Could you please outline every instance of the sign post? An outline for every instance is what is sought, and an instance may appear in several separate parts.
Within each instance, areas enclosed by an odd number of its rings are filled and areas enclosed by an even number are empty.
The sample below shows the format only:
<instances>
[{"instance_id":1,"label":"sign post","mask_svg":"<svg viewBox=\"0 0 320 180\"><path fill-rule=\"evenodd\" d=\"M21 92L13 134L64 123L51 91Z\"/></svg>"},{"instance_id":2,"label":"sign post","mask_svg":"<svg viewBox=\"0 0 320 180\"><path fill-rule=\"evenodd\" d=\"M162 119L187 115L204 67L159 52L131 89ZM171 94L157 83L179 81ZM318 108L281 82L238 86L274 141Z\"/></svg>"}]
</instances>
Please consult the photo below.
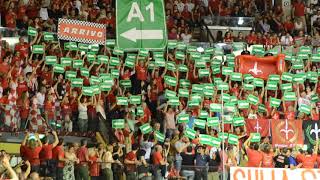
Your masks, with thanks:
<instances>
[{"instance_id":1,"label":"sign post","mask_svg":"<svg viewBox=\"0 0 320 180\"><path fill-rule=\"evenodd\" d=\"M142 48L147 49L164 49L167 43L167 34L165 14L164 7L164 0L116 0L116 32L117 46L126 50L133 50Z\"/></svg>"}]
</instances>

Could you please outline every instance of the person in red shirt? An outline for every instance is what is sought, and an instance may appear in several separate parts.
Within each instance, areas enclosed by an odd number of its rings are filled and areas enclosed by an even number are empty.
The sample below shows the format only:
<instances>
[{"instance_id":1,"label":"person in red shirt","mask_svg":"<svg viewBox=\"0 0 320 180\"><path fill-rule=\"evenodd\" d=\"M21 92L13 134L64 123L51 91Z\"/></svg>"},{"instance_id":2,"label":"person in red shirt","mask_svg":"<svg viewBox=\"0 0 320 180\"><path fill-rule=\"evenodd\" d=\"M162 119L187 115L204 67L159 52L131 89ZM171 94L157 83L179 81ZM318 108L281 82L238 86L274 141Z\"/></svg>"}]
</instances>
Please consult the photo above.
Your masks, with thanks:
<instances>
[{"instance_id":1,"label":"person in red shirt","mask_svg":"<svg viewBox=\"0 0 320 180\"><path fill-rule=\"evenodd\" d=\"M14 12L12 8L9 8L9 9L5 16L6 27L10 28L14 28L12 29L16 28L16 20L17 16L15 12Z\"/></svg>"},{"instance_id":2,"label":"person in red shirt","mask_svg":"<svg viewBox=\"0 0 320 180\"><path fill-rule=\"evenodd\" d=\"M87 141L86 139L82 139L81 142L81 146L77 151L77 157L79 160L79 162L76 167L76 173L77 171L76 175L75 173L76 179L82 179L84 180L89 179L88 168L88 162L90 162L89 155L88 157Z\"/></svg>"},{"instance_id":3,"label":"person in red shirt","mask_svg":"<svg viewBox=\"0 0 320 180\"><path fill-rule=\"evenodd\" d=\"M54 176L52 171L54 168L53 155L53 149L58 145L59 141L57 133L54 130L52 133L54 137L54 142L51 144L49 143L48 134L49 136L48 132L45 137L42 140L42 145L43 143L42 149L39 156L40 156L41 166L40 164L41 173L40 171L41 176L50 177Z\"/></svg>"},{"instance_id":4,"label":"person in red shirt","mask_svg":"<svg viewBox=\"0 0 320 180\"><path fill-rule=\"evenodd\" d=\"M136 153L137 153L139 146L138 144L133 144L132 147L132 151L131 151L127 154L125 158L124 163L126 165L126 169L127 173L126 172L127 178L129 180L135 180L137 175L136 172L136 165L140 164L139 163L139 161L137 159Z\"/></svg>"},{"instance_id":5,"label":"person in red shirt","mask_svg":"<svg viewBox=\"0 0 320 180\"><path fill-rule=\"evenodd\" d=\"M156 173L156 179L160 179L158 178L161 177L161 171L160 166L167 165L167 163L165 159L163 157L162 153L163 149L161 145L156 145L155 147L155 151L152 155L153 163L154 166L158 167Z\"/></svg>"},{"instance_id":6,"label":"person in red shirt","mask_svg":"<svg viewBox=\"0 0 320 180\"><path fill-rule=\"evenodd\" d=\"M263 156L262 161L261 167L273 168L274 167L273 160L274 155L273 150L270 144L265 144L265 146L262 153Z\"/></svg>"},{"instance_id":7,"label":"person in red shirt","mask_svg":"<svg viewBox=\"0 0 320 180\"><path fill-rule=\"evenodd\" d=\"M250 45L255 44L257 41L257 37L254 31L252 30L248 36L246 38L247 43Z\"/></svg>"},{"instance_id":8,"label":"person in red shirt","mask_svg":"<svg viewBox=\"0 0 320 180\"><path fill-rule=\"evenodd\" d=\"M63 139L59 139L56 147L52 149L52 159L55 160L56 169L56 173L54 173L55 178L58 179L63 179L63 174L64 162L66 161L64 151L64 143Z\"/></svg>"},{"instance_id":9,"label":"person in red shirt","mask_svg":"<svg viewBox=\"0 0 320 180\"><path fill-rule=\"evenodd\" d=\"M100 166L97 161L98 161L99 157L100 159L99 154L97 148L95 148L90 152L89 153L89 160L91 161L89 165L89 169L91 180L99 180L100 170Z\"/></svg>"},{"instance_id":10,"label":"person in red shirt","mask_svg":"<svg viewBox=\"0 0 320 180\"><path fill-rule=\"evenodd\" d=\"M302 162L296 167L301 168L299 167L306 168L314 168L315 164L317 160L317 156L319 143L319 139L317 139L315 144L314 149L308 148L307 153L306 155L301 158L301 160Z\"/></svg>"},{"instance_id":11,"label":"person in red shirt","mask_svg":"<svg viewBox=\"0 0 320 180\"><path fill-rule=\"evenodd\" d=\"M247 168L248 167L260 167L263 157L262 153L259 150L259 145L256 143L252 144L251 149L250 146L250 141L253 136L251 134L248 139L245 141L244 145L248 158Z\"/></svg>"},{"instance_id":12,"label":"person in red shirt","mask_svg":"<svg viewBox=\"0 0 320 180\"><path fill-rule=\"evenodd\" d=\"M22 156L24 160L28 160L30 162L31 166L31 172L39 172L40 168L40 160L39 155L42 149L42 143L39 137L39 134L35 133L36 134L31 134L28 132L25 137L21 145L20 150L22 152L21 156Z\"/></svg>"}]
</instances>

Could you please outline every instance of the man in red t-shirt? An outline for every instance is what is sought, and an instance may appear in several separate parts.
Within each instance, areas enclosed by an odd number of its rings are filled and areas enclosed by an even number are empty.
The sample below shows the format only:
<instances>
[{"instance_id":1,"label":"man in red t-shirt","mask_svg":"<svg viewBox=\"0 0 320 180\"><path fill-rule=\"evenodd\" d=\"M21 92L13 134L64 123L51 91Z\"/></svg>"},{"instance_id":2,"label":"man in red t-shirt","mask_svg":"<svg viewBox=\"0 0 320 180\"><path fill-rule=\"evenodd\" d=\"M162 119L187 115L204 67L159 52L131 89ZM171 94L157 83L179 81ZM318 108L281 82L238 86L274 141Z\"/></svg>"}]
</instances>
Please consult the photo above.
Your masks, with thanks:
<instances>
[{"instance_id":1,"label":"man in red t-shirt","mask_svg":"<svg viewBox=\"0 0 320 180\"><path fill-rule=\"evenodd\" d=\"M27 133L21 145L21 149L19 150L23 153L21 155L24 160L28 160L30 162L31 166L31 171L34 172L39 172L40 168L40 160L39 155L42 149L42 142L41 142L38 134L33 134Z\"/></svg>"},{"instance_id":2,"label":"man in red t-shirt","mask_svg":"<svg viewBox=\"0 0 320 180\"><path fill-rule=\"evenodd\" d=\"M76 154L78 159L79 159L79 162L76 167L77 171L75 179L82 179L84 180L89 179L88 169L88 165L89 159L87 145L87 141L86 139L82 139L81 142L81 147L78 149Z\"/></svg>"},{"instance_id":3,"label":"man in red t-shirt","mask_svg":"<svg viewBox=\"0 0 320 180\"><path fill-rule=\"evenodd\" d=\"M56 166L56 173L54 174L55 178L53 179L63 179L63 174L64 162L66 161L64 151L64 143L63 139L59 139L56 147L52 149L52 158L55 162Z\"/></svg>"},{"instance_id":4,"label":"man in red t-shirt","mask_svg":"<svg viewBox=\"0 0 320 180\"><path fill-rule=\"evenodd\" d=\"M59 141L57 134L54 130L52 133L54 137L54 142L51 144L49 143L48 134L42 139L42 145L43 143L42 150L40 153L41 166L41 173L40 171L41 176L50 177L52 177L53 173L52 170L54 169L53 156L53 149L58 145Z\"/></svg>"},{"instance_id":5,"label":"man in red t-shirt","mask_svg":"<svg viewBox=\"0 0 320 180\"><path fill-rule=\"evenodd\" d=\"M126 166L126 171L127 179L130 180L135 180L137 177L136 170L136 165L139 165L140 163L137 159L136 153L137 153L139 146L138 144L133 144L132 147L132 151L129 152L126 156L124 162Z\"/></svg>"},{"instance_id":6,"label":"man in red t-shirt","mask_svg":"<svg viewBox=\"0 0 320 180\"><path fill-rule=\"evenodd\" d=\"M152 156L153 161L153 165L157 167L156 170L157 168L156 172L156 176L155 174L156 178L154 179L159 179L161 176L161 171L160 166L162 165L166 165L167 163L164 159L162 155L162 153L163 149L161 145L157 145L156 147L155 145L155 151Z\"/></svg>"},{"instance_id":7,"label":"man in red t-shirt","mask_svg":"<svg viewBox=\"0 0 320 180\"><path fill-rule=\"evenodd\" d=\"M248 159L247 167L260 167L262 162L263 156L261 152L259 150L259 145L256 143L252 145L252 148L250 148L250 141L252 137L252 135L250 135L248 139L245 141L244 145L248 158Z\"/></svg>"}]
</instances>

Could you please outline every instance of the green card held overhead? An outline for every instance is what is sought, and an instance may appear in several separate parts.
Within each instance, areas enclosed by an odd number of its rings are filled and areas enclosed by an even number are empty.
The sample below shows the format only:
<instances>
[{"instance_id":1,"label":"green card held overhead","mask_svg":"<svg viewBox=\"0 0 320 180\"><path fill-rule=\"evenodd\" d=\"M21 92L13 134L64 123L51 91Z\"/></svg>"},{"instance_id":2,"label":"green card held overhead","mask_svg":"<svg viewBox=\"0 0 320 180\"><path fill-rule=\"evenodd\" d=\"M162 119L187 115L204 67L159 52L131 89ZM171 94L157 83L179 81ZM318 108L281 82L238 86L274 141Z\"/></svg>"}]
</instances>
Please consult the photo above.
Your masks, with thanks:
<instances>
[{"instance_id":1,"label":"green card held overhead","mask_svg":"<svg viewBox=\"0 0 320 180\"><path fill-rule=\"evenodd\" d=\"M299 112L302 112L308 115L311 113L311 108L312 110L311 106L305 104L301 104L299 108L298 109Z\"/></svg>"},{"instance_id":2,"label":"green card held overhead","mask_svg":"<svg viewBox=\"0 0 320 180\"><path fill-rule=\"evenodd\" d=\"M113 66L119 66L120 62L119 58L115 57L111 57L110 60L110 65Z\"/></svg>"},{"instance_id":3,"label":"green card held overhead","mask_svg":"<svg viewBox=\"0 0 320 180\"><path fill-rule=\"evenodd\" d=\"M94 89L93 88L89 86L90 87L86 86L83 86L82 89L82 94L86 96L91 96L89 97L94 96Z\"/></svg>"},{"instance_id":4,"label":"green card held overhead","mask_svg":"<svg viewBox=\"0 0 320 180\"><path fill-rule=\"evenodd\" d=\"M243 77L244 81L247 83L253 82L254 78L251 74L244 74Z\"/></svg>"},{"instance_id":5,"label":"green card held overhead","mask_svg":"<svg viewBox=\"0 0 320 180\"><path fill-rule=\"evenodd\" d=\"M281 103L281 99L273 98L271 98L270 101L270 106L273 107L278 108L279 107Z\"/></svg>"},{"instance_id":6,"label":"green card held overhead","mask_svg":"<svg viewBox=\"0 0 320 180\"><path fill-rule=\"evenodd\" d=\"M87 52L89 48L89 44L78 43L78 47L80 51L85 52Z\"/></svg>"},{"instance_id":7,"label":"green card held overhead","mask_svg":"<svg viewBox=\"0 0 320 180\"><path fill-rule=\"evenodd\" d=\"M188 67L186 66L187 65L182 64L178 65L178 68L179 72L188 72Z\"/></svg>"},{"instance_id":8,"label":"green card held overhead","mask_svg":"<svg viewBox=\"0 0 320 180\"><path fill-rule=\"evenodd\" d=\"M206 118L210 115L209 114L206 110L201 110L200 112L200 116L199 114L198 118L203 119L208 119Z\"/></svg>"},{"instance_id":9,"label":"green card held overhead","mask_svg":"<svg viewBox=\"0 0 320 180\"><path fill-rule=\"evenodd\" d=\"M211 74L210 73L209 69L199 69L198 72L200 78L203 77L207 77Z\"/></svg>"},{"instance_id":10,"label":"green card held overhead","mask_svg":"<svg viewBox=\"0 0 320 180\"><path fill-rule=\"evenodd\" d=\"M70 80L74 78L76 78L77 74L77 72L75 71L66 71L66 78Z\"/></svg>"},{"instance_id":11,"label":"green card held overhead","mask_svg":"<svg viewBox=\"0 0 320 180\"><path fill-rule=\"evenodd\" d=\"M176 59L180 60L184 60L185 59L185 55L184 52L178 51L177 50L175 55Z\"/></svg>"},{"instance_id":12,"label":"green card held overhead","mask_svg":"<svg viewBox=\"0 0 320 180\"><path fill-rule=\"evenodd\" d=\"M181 97L189 98L189 90L187 89L181 89L181 87L178 91L178 96Z\"/></svg>"},{"instance_id":13,"label":"green card held overhead","mask_svg":"<svg viewBox=\"0 0 320 180\"><path fill-rule=\"evenodd\" d=\"M192 129L187 127L185 130L184 135L190 139L193 139L191 140L195 139L196 133L196 131Z\"/></svg>"},{"instance_id":14,"label":"green card held overhead","mask_svg":"<svg viewBox=\"0 0 320 180\"><path fill-rule=\"evenodd\" d=\"M134 104L138 105L141 104L141 95L131 95L129 98L130 104Z\"/></svg>"},{"instance_id":15,"label":"green card held overhead","mask_svg":"<svg viewBox=\"0 0 320 180\"><path fill-rule=\"evenodd\" d=\"M178 123L188 123L189 121L189 114L179 114L177 118L178 119Z\"/></svg>"},{"instance_id":16,"label":"green card held overhead","mask_svg":"<svg viewBox=\"0 0 320 180\"><path fill-rule=\"evenodd\" d=\"M112 128L115 129L124 129L125 125L125 120L123 119L113 119L112 122Z\"/></svg>"},{"instance_id":17,"label":"green card held overhead","mask_svg":"<svg viewBox=\"0 0 320 180\"><path fill-rule=\"evenodd\" d=\"M234 68L230 67L224 67L226 66L222 67L222 74L225 75L230 75L234 72Z\"/></svg>"},{"instance_id":18,"label":"green card held overhead","mask_svg":"<svg viewBox=\"0 0 320 180\"><path fill-rule=\"evenodd\" d=\"M45 50L43 45L33 45L32 48L32 52L35 54L44 54L44 52Z\"/></svg>"},{"instance_id":19,"label":"green card held overhead","mask_svg":"<svg viewBox=\"0 0 320 180\"><path fill-rule=\"evenodd\" d=\"M108 63L109 59L109 57L105 55L98 55L97 58L99 63Z\"/></svg>"},{"instance_id":20,"label":"green card held overhead","mask_svg":"<svg viewBox=\"0 0 320 180\"><path fill-rule=\"evenodd\" d=\"M233 126L237 127L238 126L244 126L245 120L244 122L244 117L233 117Z\"/></svg>"},{"instance_id":21,"label":"green card held overhead","mask_svg":"<svg viewBox=\"0 0 320 180\"><path fill-rule=\"evenodd\" d=\"M222 110L222 105L220 104L215 103L211 103L210 106L210 111L213 112L221 112Z\"/></svg>"},{"instance_id":22,"label":"green card held overhead","mask_svg":"<svg viewBox=\"0 0 320 180\"><path fill-rule=\"evenodd\" d=\"M28 27L28 34L29 36L33 36L33 37L37 35L37 29L33 27L29 26Z\"/></svg>"},{"instance_id":23,"label":"green card held overhead","mask_svg":"<svg viewBox=\"0 0 320 180\"><path fill-rule=\"evenodd\" d=\"M179 81L180 87L187 88L190 86L190 81L186 79L180 79Z\"/></svg>"},{"instance_id":24,"label":"green card held overhead","mask_svg":"<svg viewBox=\"0 0 320 180\"><path fill-rule=\"evenodd\" d=\"M242 74L240 73L233 72L231 75L231 80L234 81L240 81L241 83L242 79Z\"/></svg>"},{"instance_id":25,"label":"green card held overhead","mask_svg":"<svg viewBox=\"0 0 320 180\"><path fill-rule=\"evenodd\" d=\"M220 90L225 91L229 90L229 84L225 82L221 82L223 83L219 83L217 86L217 89Z\"/></svg>"},{"instance_id":26,"label":"green card held overhead","mask_svg":"<svg viewBox=\"0 0 320 180\"><path fill-rule=\"evenodd\" d=\"M131 80L120 80L120 86L127 88L131 88L132 86Z\"/></svg>"},{"instance_id":27,"label":"green card held overhead","mask_svg":"<svg viewBox=\"0 0 320 180\"><path fill-rule=\"evenodd\" d=\"M167 70L172 71L176 71L176 64L173 62L168 61L166 64Z\"/></svg>"},{"instance_id":28,"label":"green card held overhead","mask_svg":"<svg viewBox=\"0 0 320 180\"><path fill-rule=\"evenodd\" d=\"M149 123L145 124L144 124L139 127L142 133L144 134L148 134L153 131L153 130Z\"/></svg>"},{"instance_id":29,"label":"green card held overhead","mask_svg":"<svg viewBox=\"0 0 320 180\"><path fill-rule=\"evenodd\" d=\"M177 79L174 77L169 76L165 76L164 79L166 84L170 86L176 86L177 84Z\"/></svg>"},{"instance_id":30,"label":"green card held overhead","mask_svg":"<svg viewBox=\"0 0 320 180\"><path fill-rule=\"evenodd\" d=\"M222 141L223 138L223 140L227 139L229 134L228 133L220 132L219 131L218 136Z\"/></svg>"},{"instance_id":31,"label":"green card held overhead","mask_svg":"<svg viewBox=\"0 0 320 180\"><path fill-rule=\"evenodd\" d=\"M173 49L177 47L177 41L175 40L168 40L167 47L169 49Z\"/></svg>"},{"instance_id":32,"label":"green card held overhead","mask_svg":"<svg viewBox=\"0 0 320 180\"><path fill-rule=\"evenodd\" d=\"M110 91L112 87L112 84L104 82L101 82L100 85L100 90L106 92L106 91Z\"/></svg>"},{"instance_id":33,"label":"green card held overhead","mask_svg":"<svg viewBox=\"0 0 320 180\"><path fill-rule=\"evenodd\" d=\"M78 87L82 87L83 85L83 79L81 78L75 78L71 79L71 87L75 87L73 88Z\"/></svg>"},{"instance_id":34,"label":"green card held overhead","mask_svg":"<svg viewBox=\"0 0 320 180\"><path fill-rule=\"evenodd\" d=\"M287 72L283 72L285 73L282 73L281 77L282 81L292 82L293 78L293 74Z\"/></svg>"},{"instance_id":35,"label":"green card held overhead","mask_svg":"<svg viewBox=\"0 0 320 180\"><path fill-rule=\"evenodd\" d=\"M251 137L250 142L260 142L261 141L261 137L260 133L250 133Z\"/></svg>"},{"instance_id":36,"label":"green card held overhead","mask_svg":"<svg viewBox=\"0 0 320 180\"><path fill-rule=\"evenodd\" d=\"M159 132L160 131L156 131L155 134L156 139L161 142L164 142L165 138L165 135L164 134Z\"/></svg>"},{"instance_id":37,"label":"green card held overhead","mask_svg":"<svg viewBox=\"0 0 320 180\"><path fill-rule=\"evenodd\" d=\"M137 116L141 116L139 117L144 116L144 111L142 106L140 106L136 108L136 112Z\"/></svg>"},{"instance_id":38,"label":"green card held overhead","mask_svg":"<svg viewBox=\"0 0 320 180\"><path fill-rule=\"evenodd\" d=\"M60 58L61 64L62 65L66 67L67 66L71 66L72 64L72 59L69 57L62 57Z\"/></svg>"},{"instance_id":39,"label":"green card held overhead","mask_svg":"<svg viewBox=\"0 0 320 180\"><path fill-rule=\"evenodd\" d=\"M82 67L81 69L80 67L80 72L81 76L89 77L90 73L89 75L89 71L88 68L86 68Z\"/></svg>"},{"instance_id":40,"label":"green card held overhead","mask_svg":"<svg viewBox=\"0 0 320 180\"><path fill-rule=\"evenodd\" d=\"M78 68L82 67L84 62L82 61L84 60L73 60L73 68Z\"/></svg>"},{"instance_id":41,"label":"green card held overhead","mask_svg":"<svg viewBox=\"0 0 320 180\"><path fill-rule=\"evenodd\" d=\"M203 85L201 84L193 84L192 87L192 92L195 93L202 93L203 91Z\"/></svg>"},{"instance_id":42,"label":"green card held overhead","mask_svg":"<svg viewBox=\"0 0 320 180\"><path fill-rule=\"evenodd\" d=\"M212 141L212 136L205 134L201 134L199 135L200 143L200 144L205 145L213 146Z\"/></svg>"},{"instance_id":43,"label":"green card held overhead","mask_svg":"<svg viewBox=\"0 0 320 180\"><path fill-rule=\"evenodd\" d=\"M248 84L246 83L243 85L244 89L244 90L253 91L254 89L254 85L252 84Z\"/></svg>"},{"instance_id":44,"label":"green card held overhead","mask_svg":"<svg viewBox=\"0 0 320 180\"><path fill-rule=\"evenodd\" d=\"M90 78L90 83L91 85L96 84L100 84L101 82L100 78L96 76L91 75Z\"/></svg>"},{"instance_id":45,"label":"green card held overhead","mask_svg":"<svg viewBox=\"0 0 320 180\"><path fill-rule=\"evenodd\" d=\"M268 81L266 87L267 90L272 90L276 91L278 89L278 85L276 81Z\"/></svg>"},{"instance_id":46,"label":"green card held overhead","mask_svg":"<svg viewBox=\"0 0 320 180\"><path fill-rule=\"evenodd\" d=\"M285 84L281 84L281 90L284 91L292 91L293 90L293 86L292 83L283 83Z\"/></svg>"},{"instance_id":47,"label":"green card held overhead","mask_svg":"<svg viewBox=\"0 0 320 180\"><path fill-rule=\"evenodd\" d=\"M315 103L319 101L319 99L318 94L313 94L315 95L311 95L311 102Z\"/></svg>"},{"instance_id":48,"label":"green card held overhead","mask_svg":"<svg viewBox=\"0 0 320 180\"><path fill-rule=\"evenodd\" d=\"M170 97L168 103L170 104L168 105L175 106L179 106L180 104L179 98L177 97Z\"/></svg>"},{"instance_id":49,"label":"green card held overhead","mask_svg":"<svg viewBox=\"0 0 320 180\"><path fill-rule=\"evenodd\" d=\"M205 129L206 124L206 120L196 119L195 118L194 125L194 126L202 129Z\"/></svg>"},{"instance_id":50,"label":"green card held overhead","mask_svg":"<svg viewBox=\"0 0 320 180\"><path fill-rule=\"evenodd\" d=\"M117 101L117 105L121 105L126 106L128 105L128 98L126 97L119 97L119 95L116 99Z\"/></svg>"},{"instance_id":51,"label":"green card held overhead","mask_svg":"<svg viewBox=\"0 0 320 180\"><path fill-rule=\"evenodd\" d=\"M239 139L237 135L229 134L228 137L228 143L230 144L237 145L239 143L238 140Z\"/></svg>"},{"instance_id":52,"label":"green card held overhead","mask_svg":"<svg viewBox=\"0 0 320 180\"><path fill-rule=\"evenodd\" d=\"M239 100L238 103L238 108L241 109L248 109L250 106L248 101L246 100Z\"/></svg>"},{"instance_id":53,"label":"green card held overhead","mask_svg":"<svg viewBox=\"0 0 320 180\"><path fill-rule=\"evenodd\" d=\"M263 113L265 113L267 110L265 105L263 104L259 104L258 107L258 112Z\"/></svg>"},{"instance_id":54,"label":"green card held overhead","mask_svg":"<svg viewBox=\"0 0 320 180\"><path fill-rule=\"evenodd\" d=\"M251 94L249 94L247 98L247 99L249 102L250 103L254 105L257 105L259 102L259 98Z\"/></svg>"},{"instance_id":55,"label":"green card held overhead","mask_svg":"<svg viewBox=\"0 0 320 180\"><path fill-rule=\"evenodd\" d=\"M218 127L219 125L219 117L207 117L207 123L208 127Z\"/></svg>"},{"instance_id":56,"label":"green card held overhead","mask_svg":"<svg viewBox=\"0 0 320 180\"><path fill-rule=\"evenodd\" d=\"M45 56L45 64L48 65L53 65L57 63L57 56Z\"/></svg>"},{"instance_id":57,"label":"green card held overhead","mask_svg":"<svg viewBox=\"0 0 320 180\"><path fill-rule=\"evenodd\" d=\"M116 43L115 39L107 39L106 42L106 46L109 47L113 47L117 44Z\"/></svg>"},{"instance_id":58,"label":"green card held overhead","mask_svg":"<svg viewBox=\"0 0 320 180\"><path fill-rule=\"evenodd\" d=\"M254 78L254 79L253 83L255 87L263 87L264 85L264 80L259 78Z\"/></svg>"},{"instance_id":59,"label":"green card held overhead","mask_svg":"<svg viewBox=\"0 0 320 180\"><path fill-rule=\"evenodd\" d=\"M296 93L294 92L285 92L284 95L284 100L287 101L296 101L297 100Z\"/></svg>"},{"instance_id":60,"label":"green card held overhead","mask_svg":"<svg viewBox=\"0 0 320 180\"><path fill-rule=\"evenodd\" d=\"M172 97L176 97L176 92L168 89L166 89L165 92L165 97L168 99Z\"/></svg>"},{"instance_id":61,"label":"green card held overhead","mask_svg":"<svg viewBox=\"0 0 320 180\"><path fill-rule=\"evenodd\" d=\"M145 57L149 56L149 51L146 49L140 49L139 52L139 56L141 57Z\"/></svg>"},{"instance_id":62,"label":"green card held overhead","mask_svg":"<svg viewBox=\"0 0 320 180\"><path fill-rule=\"evenodd\" d=\"M60 73L60 74L64 73L65 70L63 65L59 64L54 64L53 66L55 74L56 73Z\"/></svg>"},{"instance_id":63,"label":"green card held overhead","mask_svg":"<svg viewBox=\"0 0 320 180\"><path fill-rule=\"evenodd\" d=\"M52 32L44 32L44 40L46 41L50 41L54 40L54 37Z\"/></svg>"}]
</instances>

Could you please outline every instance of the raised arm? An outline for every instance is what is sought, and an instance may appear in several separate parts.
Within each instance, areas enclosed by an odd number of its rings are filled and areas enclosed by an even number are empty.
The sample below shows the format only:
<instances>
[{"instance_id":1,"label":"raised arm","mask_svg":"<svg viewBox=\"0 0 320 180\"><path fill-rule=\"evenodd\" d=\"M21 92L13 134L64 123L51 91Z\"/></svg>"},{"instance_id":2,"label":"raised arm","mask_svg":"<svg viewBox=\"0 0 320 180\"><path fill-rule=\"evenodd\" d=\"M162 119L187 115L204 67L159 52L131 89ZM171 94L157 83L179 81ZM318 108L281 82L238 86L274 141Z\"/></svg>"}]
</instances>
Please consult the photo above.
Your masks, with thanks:
<instances>
[{"instance_id":1,"label":"raised arm","mask_svg":"<svg viewBox=\"0 0 320 180\"><path fill-rule=\"evenodd\" d=\"M54 137L54 141L52 145L53 147L53 148L57 146L59 142L58 136L56 131L53 131L52 133Z\"/></svg>"}]
</instances>

